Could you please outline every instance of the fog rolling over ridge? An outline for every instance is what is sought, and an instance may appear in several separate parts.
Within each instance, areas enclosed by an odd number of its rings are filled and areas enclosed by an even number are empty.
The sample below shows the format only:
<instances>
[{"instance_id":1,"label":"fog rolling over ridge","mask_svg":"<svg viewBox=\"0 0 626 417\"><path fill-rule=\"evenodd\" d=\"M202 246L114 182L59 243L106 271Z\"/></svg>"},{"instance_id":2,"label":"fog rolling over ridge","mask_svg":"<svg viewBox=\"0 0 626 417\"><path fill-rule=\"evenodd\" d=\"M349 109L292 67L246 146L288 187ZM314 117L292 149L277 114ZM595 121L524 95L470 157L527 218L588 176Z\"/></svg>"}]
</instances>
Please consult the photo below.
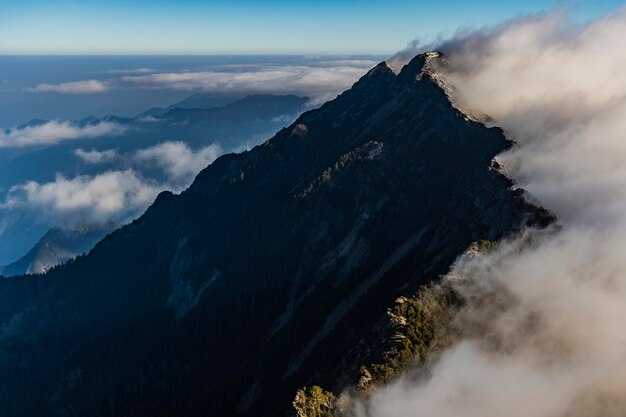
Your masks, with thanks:
<instances>
[{"instance_id":1,"label":"fog rolling over ridge","mask_svg":"<svg viewBox=\"0 0 626 417\"><path fill-rule=\"evenodd\" d=\"M447 278L469 303L457 314L453 325L461 334L460 340L431 362L428 377L417 382L407 377L376 392L363 414L378 416L550 417L621 416L626 414L626 336L624 332L626 288L626 144L626 48L621 47L626 39L626 9L600 18L583 26L572 23L566 13L554 12L515 19L492 28L461 33L437 46L446 54L449 65L439 71L460 106L480 110L493 118L493 123L506 129L518 145L498 157L518 185L557 216L557 226L547 231L528 230L487 255L462 257Z\"/></svg>"}]
</instances>

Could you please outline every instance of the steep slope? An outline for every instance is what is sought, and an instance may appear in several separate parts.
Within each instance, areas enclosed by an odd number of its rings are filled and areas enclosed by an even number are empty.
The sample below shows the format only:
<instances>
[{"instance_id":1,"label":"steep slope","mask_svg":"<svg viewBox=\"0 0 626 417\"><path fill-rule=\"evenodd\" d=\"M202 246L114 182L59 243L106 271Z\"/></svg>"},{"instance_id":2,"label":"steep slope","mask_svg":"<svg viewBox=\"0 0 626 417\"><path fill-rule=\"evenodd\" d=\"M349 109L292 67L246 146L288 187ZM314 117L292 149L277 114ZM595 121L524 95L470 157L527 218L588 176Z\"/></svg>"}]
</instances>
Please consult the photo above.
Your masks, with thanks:
<instances>
[{"instance_id":1,"label":"steep slope","mask_svg":"<svg viewBox=\"0 0 626 417\"><path fill-rule=\"evenodd\" d=\"M248 152L223 156L199 174L190 188L181 194L162 193L142 217L105 238L88 254L43 276L0 282L0 403L6 416L91 415L137 416L274 415L288 413L295 390L313 380L320 382L352 381L359 365L348 352L362 340L366 347L373 328L396 298L447 272L454 259L476 239L497 240L526 222L544 222L545 212L527 204L506 178L490 167L491 159L510 145L501 131L472 121L456 110L429 71L429 63L440 58L432 54L417 56L397 75L383 62L371 70L349 90L319 109L308 112L268 141Z\"/></svg>"},{"instance_id":2,"label":"steep slope","mask_svg":"<svg viewBox=\"0 0 626 417\"><path fill-rule=\"evenodd\" d=\"M26 255L11 264L0 268L0 275L7 277L26 274L41 274L56 266L87 252L93 248L98 241L118 227L113 221L99 225L92 225L70 229L54 227L48 231Z\"/></svg>"}]
</instances>

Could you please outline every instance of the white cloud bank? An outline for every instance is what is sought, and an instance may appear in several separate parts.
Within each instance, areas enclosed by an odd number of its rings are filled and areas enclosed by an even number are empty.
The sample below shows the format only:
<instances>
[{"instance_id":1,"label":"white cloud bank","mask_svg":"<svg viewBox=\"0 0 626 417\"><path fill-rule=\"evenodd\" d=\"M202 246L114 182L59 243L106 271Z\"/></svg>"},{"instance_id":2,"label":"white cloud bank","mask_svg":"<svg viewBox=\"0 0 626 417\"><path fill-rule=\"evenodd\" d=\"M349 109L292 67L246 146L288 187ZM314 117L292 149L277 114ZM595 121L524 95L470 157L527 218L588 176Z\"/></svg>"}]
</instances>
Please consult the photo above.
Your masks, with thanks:
<instances>
[{"instance_id":1,"label":"white cloud bank","mask_svg":"<svg viewBox=\"0 0 626 417\"><path fill-rule=\"evenodd\" d=\"M96 94L106 92L113 88L123 88L129 85L150 88L158 88L194 92L230 92L248 94L253 93L298 94L312 97L316 103L330 99L349 87L369 69L378 63L368 59L339 59L319 60L317 57L304 65L246 64L222 65L223 68L242 68L242 71L195 71L159 72L151 68L117 69L104 71L108 74L116 75L121 77L104 81L95 79L54 84L41 84L26 90L39 93L78 94Z\"/></svg>"},{"instance_id":2,"label":"white cloud bank","mask_svg":"<svg viewBox=\"0 0 626 417\"><path fill-rule=\"evenodd\" d=\"M0 131L0 148L36 146L39 145L50 145L58 143L62 141L96 137L107 135L119 135L125 131L124 127L116 123L103 121L95 124L89 124L80 126L67 121L51 121L37 125L11 129L6 131Z\"/></svg>"},{"instance_id":3,"label":"white cloud bank","mask_svg":"<svg viewBox=\"0 0 626 417\"><path fill-rule=\"evenodd\" d=\"M156 70L149 68L141 67L143 68L127 69L115 69L106 71L106 73L113 74L146 74L154 72L156 72Z\"/></svg>"},{"instance_id":4,"label":"white cloud bank","mask_svg":"<svg viewBox=\"0 0 626 417\"><path fill-rule=\"evenodd\" d=\"M114 167L127 167L108 170L94 175L80 175L73 178L57 175L54 181L43 183L29 181L12 187L0 207L8 212L19 211L37 216L39 220L53 223L68 224L97 223L113 219L121 223L140 215L153 201L159 192L168 189L176 192L183 191L200 171L210 164L222 153L218 145L211 145L193 151L184 142L176 142L166 142L128 154L121 154L112 149L100 151L77 149L73 153L87 164L115 163ZM166 177L160 181L150 177L144 172L155 168L164 172Z\"/></svg>"},{"instance_id":5,"label":"white cloud bank","mask_svg":"<svg viewBox=\"0 0 626 417\"><path fill-rule=\"evenodd\" d=\"M111 162L117 159L119 155L116 150L112 149L101 151L94 150L88 151L79 148L74 150L74 155L86 163L91 164L99 164Z\"/></svg>"},{"instance_id":6,"label":"white cloud bank","mask_svg":"<svg viewBox=\"0 0 626 417\"><path fill-rule=\"evenodd\" d=\"M93 94L104 93L109 89L109 85L105 82L93 79L92 80L78 81L56 84L50 84L42 83L33 88L28 89L28 91L39 93L52 93L76 95Z\"/></svg>"},{"instance_id":7,"label":"white cloud bank","mask_svg":"<svg viewBox=\"0 0 626 417\"><path fill-rule=\"evenodd\" d=\"M172 181L178 181L182 180L189 181L203 169L214 161L222 152L221 148L216 144L210 145L194 152L184 143L180 141L165 142L146 149L136 151L135 158L140 162L147 165L155 165L164 170Z\"/></svg>"},{"instance_id":8,"label":"white cloud bank","mask_svg":"<svg viewBox=\"0 0 626 417\"><path fill-rule=\"evenodd\" d=\"M405 416L478 417L552 417L623 416L626 409L626 217L626 49L626 10L581 26L571 23L565 15L550 13L518 19L490 29L461 33L441 46L451 64L442 76L455 87L455 97L467 106L486 112L513 135L519 145L502 155L518 184L558 216L561 228L545 232L528 231L486 256L459 260L451 278L455 286L469 301L454 320L462 340L436 360L425 381L417 382L404 379L376 392L365 415L385 417Z\"/></svg>"},{"instance_id":9,"label":"white cloud bank","mask_svg":"<svg viewBox=\"0 0 626 417\"><path fill-rule=\"evenodd\" d=\"M181 181L188 182L204 168L212 163L223 151L218 144L213 144L194 150L182 141L168 141L130 153L121 154L115 149L108 149L100 151L94 149L87 151L80 148L74 150L74 155L84 162L92 165L115 162L117 161L138 171L156 168L164 172L171 183L175 183Z\"/></svg>"},{"instance_id":10,"label":"white cloud bank","mask_svg":"<svg viewBox=\"0 0 626 417\"><path fill-rule=\"evenodd\" d=\"M290 94L298 94L311 96L320 100L331 98L349 87L363 75L365 71L360 60L358 65L353 62L344 62L339 65L328 67L300 66L282 66L270 67L259 70L239 72L218 72L214 71L196 72L178 72L160 73L145 75L126 76L122 78L125 82L148 87L188 91L229 92Z\"/></svg>"},{"instance_id":11,"label":"white cloud bank","mask_svg":"<svg viewBox=\"0 0 626 417\"><path fill-rule=\"evenodd\" d=\"M162 188L156 184L145 181L138 173L132 170L124 171L110 171L94 176L79 176L69 179L58 174L53 182L42 184L32 181L12 187L6 200L3 204L3 208L11 210L18 209L24 209L31 212L40 213L44 216L62 222L75 221L79 223L84 222L102 222L113 218L126 220L125 216L136 214L144 209L151 203Z\"/></svg>"}]
</instances>

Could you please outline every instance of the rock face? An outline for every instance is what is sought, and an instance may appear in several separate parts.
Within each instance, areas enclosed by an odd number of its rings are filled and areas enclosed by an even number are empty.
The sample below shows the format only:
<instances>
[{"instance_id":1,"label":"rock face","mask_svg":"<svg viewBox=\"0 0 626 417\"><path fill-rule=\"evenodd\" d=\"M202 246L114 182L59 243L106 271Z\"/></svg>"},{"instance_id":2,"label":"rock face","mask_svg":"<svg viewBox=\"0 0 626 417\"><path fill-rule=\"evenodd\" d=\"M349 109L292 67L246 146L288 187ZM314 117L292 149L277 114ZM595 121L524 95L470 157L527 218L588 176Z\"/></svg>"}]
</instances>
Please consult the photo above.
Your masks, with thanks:
<instances>
[{"instance_id":1,"label":"rock face","mask_svg":"<svg viewBox=\"0 0 626 417\"><path fill-rule=\"evenodd\" d=\"M4 416L182 416L235 415L274 416L288 413L296 390L312 381L323 383L352 380L356 370L352 346L366 345L373 326L398 297L447 272L454 259L476 239L497 240L526 223L542 221L543 212L527 204L504 176L489 167L493 157L510 146L501 131L472 121L456 110L428 69L438 56L419 55L397 75L383 62L371 70L349 90L318 109L302 114L296 122L250 152L222 156L198 175L191 187L180 195L163 192L141 218L109 235L88 254L41 277L17 278L0 282L0 406Z\"/></svg>"}]
</instances>

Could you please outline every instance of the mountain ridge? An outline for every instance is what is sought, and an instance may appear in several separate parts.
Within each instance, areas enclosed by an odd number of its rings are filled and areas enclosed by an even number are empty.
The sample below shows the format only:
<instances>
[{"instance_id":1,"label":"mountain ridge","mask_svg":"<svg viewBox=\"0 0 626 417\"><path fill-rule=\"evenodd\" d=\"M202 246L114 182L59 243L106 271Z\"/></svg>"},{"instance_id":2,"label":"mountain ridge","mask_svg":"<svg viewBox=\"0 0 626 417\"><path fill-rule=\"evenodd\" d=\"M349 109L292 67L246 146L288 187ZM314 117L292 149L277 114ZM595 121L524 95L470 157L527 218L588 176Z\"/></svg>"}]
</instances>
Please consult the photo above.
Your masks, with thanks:
<instances>
[{"instance_id":1,"label":"mountain ridge","mask_svg":"<svg viewBox=\"0 0 626 417\"><path fill-rule=\"evenodd\" d=\"M89 253L43 276L0 282L0 358L13 358L0 362L0 403L5 404L6 416L41 415L244 415L265 416L289 413L296 390L312 381L334 384L352 380L360 363L349 351L360 342L375 339L371 330L397 298L446 273L456 258L473 242L481 239L498 240L528 224L544 224L551 216L525 201L522 190L512 191L512 182L490 166L493 157L512 145L500 130L472 121L452 106L446 93L423 67L430 57L419 55L397 75L390 69L372 70L337 98L301 115L294 123L252 150L223 156L200 172L190 187L180 194L161 193L143 216L107 236Z\"/></svg>"}]
</instances>

